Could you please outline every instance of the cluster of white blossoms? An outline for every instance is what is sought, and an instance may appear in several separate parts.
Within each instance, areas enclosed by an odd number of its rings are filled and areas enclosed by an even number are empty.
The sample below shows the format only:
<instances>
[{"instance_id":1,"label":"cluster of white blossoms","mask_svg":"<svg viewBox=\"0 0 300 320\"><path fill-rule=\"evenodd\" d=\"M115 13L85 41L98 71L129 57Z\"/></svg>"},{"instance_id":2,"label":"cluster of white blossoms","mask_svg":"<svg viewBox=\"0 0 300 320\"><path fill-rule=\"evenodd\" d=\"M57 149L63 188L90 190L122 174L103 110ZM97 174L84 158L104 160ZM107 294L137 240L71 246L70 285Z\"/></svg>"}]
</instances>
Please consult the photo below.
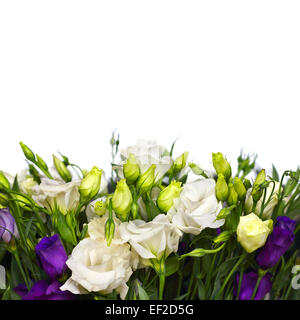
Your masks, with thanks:
<instances>
[{"instance_id":1,"label":"cluster of white blossoms","mask_svg":"<svg viewBox=\"0 0 300 320\"><path fill-rule=\"evenodd\" d=\"M139 197L137 204L140 214L138 218L121 222L113 211L115 229L113 240L108 247L105 235L105 225L108 215L107 201L111 196L105 196L91 202L86 209L88 221L88 235L74 249L67 263L73 274L66 283L62 286L60 290L68 290L75 294L93 292L111 293L114 289L120 293L121 299L125 298L128 288L126 284L134 270L152 265L153 261L159 261L162 257L166 259L170 254L178 252L178 244L184 232L196 235L206 228L218 228L224 224L224 219L216 220L217 216L223 204L217 200L215 193L215 180L208 178L201 177L194 181L184 184L177 196L172 198L171 206L167 212L160 212L151 219L147 218L145 203L147 198ZM174 167L174 162L165 148L152 141L140 141L135 145L121 151L121 163L114 168L122 180L129 176L124 169L129 157L133 157L139 171L138 176L144 180L140 188L145 188L151 178L142 176L152 167L154 180L150 182L152 191L150 195L156 202L160 190L158 186L165 174ZM68 195L66 200L70 201Z\"/></svg>"}]
</instances>

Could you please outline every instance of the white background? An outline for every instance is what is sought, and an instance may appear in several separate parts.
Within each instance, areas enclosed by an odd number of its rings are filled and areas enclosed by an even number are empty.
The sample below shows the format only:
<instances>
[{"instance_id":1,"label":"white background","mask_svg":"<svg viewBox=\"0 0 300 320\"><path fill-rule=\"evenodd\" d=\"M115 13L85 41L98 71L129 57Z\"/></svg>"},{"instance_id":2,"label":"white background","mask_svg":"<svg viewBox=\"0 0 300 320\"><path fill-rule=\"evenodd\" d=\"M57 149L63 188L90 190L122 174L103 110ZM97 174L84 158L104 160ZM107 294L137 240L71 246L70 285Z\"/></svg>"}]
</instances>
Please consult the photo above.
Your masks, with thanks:
<instances>
[{"instance_id":1,"label":"white background","mask_svg":"<svg viewBox=\"0 0 300 320\"><path fill-rule=\"evenodd\" d=\"M0 1L0 70L1 146L0 169L15 172L25 166L24 157L18 143L20 139L50 163L52 153L59 151L68 155L71 160L88 169L93 165L109 170L110 154L109 139L114 128L120 133L122 147L135 143L138 138L155 139L169 148L175 138L180 137L175 148L175 156L189 149L191 160L203 165L210 164L211 152L223 152L234 165L241 148L246 152L258 152L258 162L262 167L269 168L273 161L281 172L285 169L295 169L300 162L299 133L300 77L300 1L174 1L124 1L54 1L10 1Z\"/></svg>"}]
</instances>

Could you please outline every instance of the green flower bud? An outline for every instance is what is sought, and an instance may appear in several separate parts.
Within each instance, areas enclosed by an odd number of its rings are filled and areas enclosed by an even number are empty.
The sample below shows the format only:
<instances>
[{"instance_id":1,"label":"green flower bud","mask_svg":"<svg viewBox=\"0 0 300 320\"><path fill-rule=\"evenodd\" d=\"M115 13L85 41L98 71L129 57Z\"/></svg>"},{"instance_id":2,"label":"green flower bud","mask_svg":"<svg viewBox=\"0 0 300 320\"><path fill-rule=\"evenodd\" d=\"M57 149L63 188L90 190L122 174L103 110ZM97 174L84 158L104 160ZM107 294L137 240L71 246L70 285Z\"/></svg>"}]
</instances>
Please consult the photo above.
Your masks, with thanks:
<instances>
[{"instance_id":1,"label":"green flower bud","mask_svg":"<svg viewBox=\"0 0 300 320\"><path fill-rule=\"evenodd\" d=\"M111 246L110 245L114 237L115 228L115 224L113 219L108 219L105 224L105 236L107 244L107 246Z\"/></svg>"},{"instance_id":2,"label":"green flower bud","mask_svg":"<svg viewBox=\"0 0 300 320\"><path fill-rule=\"evenodd\" d=\"M230 177L231 177L231 167L227 160L224 158L222 153L218 152L219 153L212 153L212 155L213 165L218 175L222 173L225 178L227 182Z\"/></svg>"},{"instance_id":3,"label":"green flower bud","mask_svg":"<svg viewBox=\"0 0 300 320\"><path fill-rule=\"evenodd\" d=\"M29 172L32 176L35 181L40 184L41 182L40 175L38 171L35 167L35 166L31 164L27 165L29 166Z\"/></svg>"},{"instance_id":4,"label":"green flower bud","mask_svg":"<svg viewBox=\"0 0 300 320\"><path fill-rule=\"evenodd\" d=\"M24 154L27 159L33 162L35 162L35 156L31 149L26 146L23 142L21 142L19 143L22 149Z\"/></svg>"},{"instance_id":5,"label":"green flower bud","mask_svg":"<svg viewBox=\"0 0 300 320\"><path fill-rule=\"evenodd\" d=\"M236 192L234 187L232 183L230 183L228 184L229 192L227 202L230 206L233 205L237 204L238 200L238 193Z\"/></svg>"},{"instance_id":6,"label":"green flower bud","mask_svg":"<svg viewBox=\"0 0 300 320\"><path fill-rule=\"evenodd\" d=\"M91 199L96 196L100 189L101 181L102 170L98 169L95 165L86 175L82 180L81 183L79 187L79 191L81 196L81 200L84 201Z\"/></svg>"},{"instance_id":7,"label":"green flower bud","mask_svg":"<svg viewBox=\"0 0 300 320\"><path fill-rule=\"evenodd\" d=\"M139 176L140 172L140 169L137 161L134 155L135 154L129 154L129 156L126 162L123 167L123 169L124 177L125 177L128 184L132 184L136 181Z\"/></svg>"},{"instance_id":8,"label":"green flower bud","mask_svg":"<svg viewBox=\"0 0 300 320\"><path fill-rule=\"evenodd\" d=\"M186 165L187 158L189 154L189 152L186 152L184 153L175 160L173 166L174 171L177 172L181 171Z\"/></svg>"},{"instance_id":9,"label":"green flower bud","mask_svg":"<svg viewBox=\"0 0 300 320\"><path fill-rule=\"evenodd\" d=\"M215 219L218 220L225 219L231 212L236 206L237 205L233 205L229 207L222 208L218 214L217 218Z\"/></svg>"},{"instance_id":10,"label":"green flower bud","mask_svg":"<svg viewBox=\"0 0 300 320\"><path fill-rule=\"evenodd\" d=\"M220 173L219 175L218 173L218 178L215 189L216 193L216 196L219 201L226 201L228 197L229 191L228 186L225 179L224 175Z\"/></svg>"},{"instance_id":11,"label":"green flower bud","mask_svg":"<svg viewBox=\"0 0 300 320\"><path fill-rule=\"evenodd\" d=\"M228 240L231 238L234 232L235 231L223 231L222 233L217 236L217 237L213 239L214 244L216 244L227 241Z\"/></svg>"},{"instance_id":12,"label":"green flower bud","mask_svg":"<svg viewBox=\"0 0 300 320\"><path fill-rule=\"evenodd\" d=\"M38 166L42 168L47 171L48 169L48 167L44 160L37 154L36 153L37 162Z\"/></svg>"},{"instance_id":13,"label":"green flower bud","mask_svg":"<svg viewBox=\"0 0 300 320\"><path fill-rule=\"evenodd\" d=\"M251 185L252 186L250 181L247 179L245 179L243 185L244 183L244 185L247 191L250 187L251 189Z\"/></svg>"},{"instance_id":14,"label":"green flower bud","mask_svg":"<svg viewBox=\"0 0 300 320\"><path fill-rule=\"evenodd\" d=\"M159 208L162 212L167 212L172 208L173 204L175 198L179 197L180 194L182 189L181 186L181 182L177 182L173 180L170 185L163 189L160 193L157 199L157 204Z\"/></svg>"},{"instance_id":15,"label":"green flower bud","mask_svg":"<svg viewBox=\"0 0 300 320\"><path fill-rule=\"evenodd\" d=\"M115 191L112 197L112 208L117 215L117 216L122 218L122 220L126 220L127 216L130 211L133 200L131 192L127 184L125 179L121 179L121 180L117 182L116 190Z\"/></svg>"},{"instance_id":16,"label":"green flower bud","mask_svg":"<svg viewBox=\"0 0 300 320\"><path fill-rule=\"evenodd\" d=\"M6 189L10 189L10 184L8 180L5 175L4 175L2 171L0 171L0 187L2 187Z\"/></svg>"},{"instance_id":17,"label":"green flower bud","mask_svg":"<svg viewBox=\"0 0 300 320\"><path fill-rule=\"evenodd\" d=\"M94 205L94 210L95 214L99 216L103 216L105 214L107 207L106 202L104 201L96 201L96 203Z\"/></svg>"},{"instance_id":18,"label":"green flower bud","mask_svg":"<svg viewBox=\"0 0 300 320\"><path fill-rule=\"evenodd\" d=\"M245 198L247 191L241 179L237 177L235 177L234 180L234 188L238 195L238 197L241 201L242 200Z\"/></svg>"},{"instance_id":19,"label":"green flower bud","mask_svg":"<svg viewBox=\"0 0 300 320\"><path fill-rule=\"evenodd\" d=\"M261 198L263 191L262 185L264 184L266 178L265 171L266 170L262 169L257 176L254 182L252 190L252 195L253 199L255 202L259 200Z\"/></svg>"},{"instance_id":20,"label":"green flower bud","mask_svg":"<svg viewBox=\"0 0 300 320\"><path fill-rule=\"evenodd\" d=\"M138 193L141 194L145 193L151 190L155 180L155 171L156 165L152 164L148 169L147 171L146 171L139 177L136 185Z\"/></svg>"},{"instance_id":21,"label":"green flower bud","mask_svg":"<svg viewBox=\"0 0 300 320\"><path fill-rule=\"evenodd\" d=\"M70 182L72 179L72 177L69 171L63 162L58 158L54 155L53 156L53 162L55 167L57 171L61 177L65 182Z\"/></svg>"}]
</instances>

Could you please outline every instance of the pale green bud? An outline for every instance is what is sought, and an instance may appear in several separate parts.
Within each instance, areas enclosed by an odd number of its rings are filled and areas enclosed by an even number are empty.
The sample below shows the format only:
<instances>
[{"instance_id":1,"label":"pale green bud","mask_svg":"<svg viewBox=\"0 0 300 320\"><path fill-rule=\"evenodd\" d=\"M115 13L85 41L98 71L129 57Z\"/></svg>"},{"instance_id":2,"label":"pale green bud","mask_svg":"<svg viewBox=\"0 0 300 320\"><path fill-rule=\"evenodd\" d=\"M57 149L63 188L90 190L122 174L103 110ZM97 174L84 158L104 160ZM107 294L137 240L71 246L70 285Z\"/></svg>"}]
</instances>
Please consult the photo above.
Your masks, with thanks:
<instances>
[{"instance_id":1,"label":"pale green bud","mask_svg":"<svg viewBox=\"0 0 300 320\"><path fill-rule=\"evenodd\" d=\"M186 165L187 158L189 154L189 152L186 152L184 153L176 159L175 160L173 166L174 171L177 172L181 171Z\"/></svg>"},{"instance_id":2,"label":"pale green bud","mask_svg":"<svg viewBox=\"0 0 300 320\"><path fill-rule=\"evenodd\" d=\"M173 180L170 184L170 185L163 189L160 193L157 199L157 204L159 208L162 212L167 212L172 208L173 204L175 198L179 197L180 194L182 189L181 186L181 182L177 182Z\"/></svg>"},{"instance_id":3,"label":"pale green bud","mask_svg":"<svg viewBox=\"0 0 300 320\"><path fill-rule=\"evenodd\" d=\"M227 202L230 206L233 205L237 204L238 200L238 193L236 192L234 187L232 183L230 183L228 184L229 192Z\"/></svg>"},{"instance_id":4,"label":"pale green bud","mask_svg":"<svg viewBox=\"0 0 300 320\"><path fill-rule=\"evenodd\" d=\"M121 179L121 180L117 182L116 190L115 191L112 197L112 208L117 215L117 216L123 218L121 219L126 220L127 216L130 211L133 200L131 192L127 184L125 179Z\"/></svg>"},{"instance_id":5,"label":"pale green bud","mask_svg":"<svg viewBox=\"0 0 300 320\"><path fill-rule=\"evenodd\" d=\"M225 178L227 182L230 177L231 177L231 167L227 160L224 158L222 153L218 152L219 153L212 153L212 155L213 165L218 175L222 173Z\"/></svg>"},{"instance_id":6,"label":"pale green bud","mask_svg":"<svg viewBox=\"0 0 300 320\"><path fill-rule=\"evenodd\" d=\"M229 207L222 208L218 214L217 218L215 219L218 220L225 219L231 212L236 206L237 205L233 205Z\"/></svg>"},{"instance_id":7,"label":"pale green bud","mask_svg":"<svg viewBox=\"0 0 300 320\"><path fill-rule=\"evenodd\" d=\"M8 180L2 171L0 171L0 187L2 187L6 189L10 189L10 184Z\"/></svg>"},{"instance_id":8,"label":"pale green bud","mask_svg":"<svg viewBox=\"0 0 300 320\"><path fill-rule=\"evenodd\" d=\"M72 180L72 177L69 171L63 162L58 158L54 155L53 156L53 162L56 169L59 174L64 181L69 182Z\"/></svg>"},{"instance_id":9,"label":"pale green bud","mask_svg":"<svg viewBox=\"0 0 300 320\"><path fill-rule=\"evenodd\" d=\"M95 214L99 216L103 216L105 214L107 207L106 202L104 201L96 201L96 203L94 205L94 210Z\"/></svg>"},{"instance_id":10,"label":"pale green bud","mask_svg":"<svg viewBox=\"0 0 300 320\"><path fill-rule=\"evenodd\" d=\"M147 171L146 171L139 177L136 185L138 193L141 194L145 193L151 190L152 187L155 181L155 171L156 165L152 164L148 169Z\"/></svg>"},{"instance_id":11,"label":"pale green bud","mask_svg":"<svg viewBox=\"0 0 300 320\"><path fill-rule=\"evenodd\" d=\"M133 203L131 209L133 220L137 219L138 215L138 207L137 203Z\"/></svg>"},{"instance_id":12,"label":"pale green bud","mask_svg":"<svg viewBox=\"0 0 300 320\"><path fill-rule=\"evenodd\" d=\"M247 191L241 179L237 177L235 177L234 180L234 188L237 193L240 200L243 200L245 198Z\"/></svg>"},{"instance_id":13,"label":"pale green bud","mask_svg":"<svg viewBox=\"0 0 300 320\"><path fill-rule=\"evenodd\" d=\"M28 147L22 142L19 143L22 149L24 154L27 159L33 162L35 162L35 156L31 149Z\"/></svg>"},{"instance_id":14,"label":"pale green bud","mask_svg":"<svg viewBox=\"0 0 300 320\"><path fill-rule=\"evenodd\" d=\"M37 154L36 153L37 164L46 171L48 170L48 167L44 160Z\"/></svg>"},{"instance_id":15,"label":"pale green bud","mask_svg":"<svg viewBox=\"0 0 300 320\"><path fill-rule=\"evenodd\" d=\"M107 246L111 246L110 245L114 237L115 228L115 224L113 219L108 219L105 224L105 236L107 244Z\"/></svg>"},{"instance_id":16,"label":"pale green bud","mask_svg":"<svg viewBox=\"0 0 300 320\"><path fill-rule=\"evenodd\" d=\"M232 237L233 231L223 231L222 233L217 236L217 237L213 239L214 244L216 244L227 241L228 240Z\"/></svg>"},{"instance_id":17,"label":"pale green bud","mask_svg":"<svg viewBox=\"0 0 300 320\"><path fill-rule=\"evenodd\" d=\"M261 197L263 192L263 190L262 186L265 181L266 178L265 171L266 170L262 169L257 176L254 182L252 192L252 196L254 201L258 201Z\"/></svg>"},{"instance_id":18,"label":"pale green bud","mask_svg":"<svg viewBox=\"0 0 300 320\"><path fill-rule=\"evenodd\" d=\"M229 189L225 179L224 175L220 173L219 175L218 173L218 178L215 189L216 193L216 196L219 201L226 201L228 197L229 193Z\"/></svg>"},{"instance_id":19,"label":"pale green bud","mask_svg":"<svg viewBox=\"0 0 300 320\"><path fill-rule=\"evenodd\" d=\"M102 170L98 169L95 165L86 175L82 180L81 183L79 187L79 191L81 196L81 200L83 201L91 199L97 195L100 189L101 181Z\"/></svg>"},{"instance_id":20,"label":"pale green bud","mask_svg":"<svg viewBox=\"0 0 300 320\"><path fill-rule=\"evenodd\" d=\"M140 169L137 161L134 155L135 154L129 154L129 156L126 162L123 167L123 169L124 177L125 177L128 184L132 184L136 181L139 176L140 172Z\"/></svg>"}]
</instances>

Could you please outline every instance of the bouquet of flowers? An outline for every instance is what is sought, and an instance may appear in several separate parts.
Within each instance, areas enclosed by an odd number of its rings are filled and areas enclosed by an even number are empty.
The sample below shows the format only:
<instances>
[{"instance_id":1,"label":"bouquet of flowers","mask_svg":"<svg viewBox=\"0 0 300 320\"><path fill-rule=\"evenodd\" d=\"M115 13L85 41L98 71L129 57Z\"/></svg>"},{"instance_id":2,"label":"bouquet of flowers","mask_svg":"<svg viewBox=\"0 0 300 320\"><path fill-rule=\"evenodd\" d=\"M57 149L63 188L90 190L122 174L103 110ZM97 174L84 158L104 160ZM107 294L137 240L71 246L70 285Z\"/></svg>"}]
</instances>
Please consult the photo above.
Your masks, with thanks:
<instances>
[{"instance_id":1,"label":"bouquet of flowers","mask_svg":"<svg viewBox=\"0 0 300 320\"><path fill-rule=\"evenodd\" d=\"M139 300L158 300L165 299L188 300L221 300L300 299L299 258L295 239L299 230L300 198L300 169L285 171L280 177L274 165L269 176L265 170L256 170L256 157L240 154L237 160L237 172L233 173L231 165L221 152L212 153L212 169L207 170L188 160L188 152L173 157L174 143L169 150L153 141L142 141L119 152L119 138L113 134L110 142L112 149L111 175L107 180L104 171L95 166L88 171L73 163L66 155L53 156L53 166L49 167L43 159L24 144L20 142L28 167L14 176L0 170L0 286L2 299L45 300L68 300L73 299L112 300L116 299Z\"/></svg>"}]
</instances>

